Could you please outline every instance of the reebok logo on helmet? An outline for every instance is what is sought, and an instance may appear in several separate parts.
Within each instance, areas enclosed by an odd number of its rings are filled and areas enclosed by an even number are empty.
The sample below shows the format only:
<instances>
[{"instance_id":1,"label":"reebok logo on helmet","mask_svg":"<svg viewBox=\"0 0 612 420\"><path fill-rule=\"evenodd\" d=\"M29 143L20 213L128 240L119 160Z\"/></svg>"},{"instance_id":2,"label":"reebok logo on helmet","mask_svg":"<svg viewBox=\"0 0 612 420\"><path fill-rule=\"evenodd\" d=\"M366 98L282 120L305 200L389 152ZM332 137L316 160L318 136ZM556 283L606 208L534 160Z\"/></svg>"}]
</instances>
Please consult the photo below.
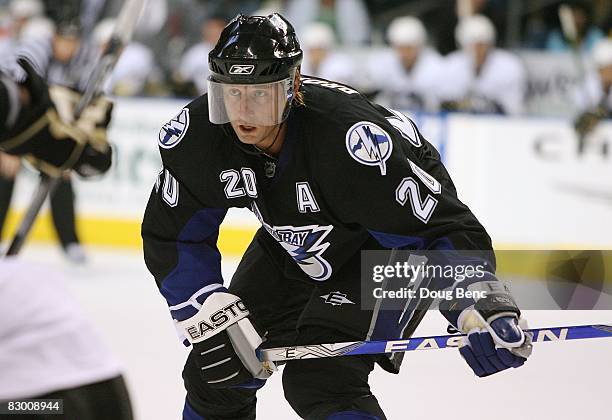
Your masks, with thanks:
<instances>
[{"instance_id":1,"label":"reebok logo on helmet","mask_svg":"<svg viewBox=\"0 0 612 420\"><path fill-rule=\"evenodd\" d=\"M253 65L240 65L234 64L236 65L232 65L229 71L229 74L234 75L249 75L253 73L255 66Z\"/></svg>"}]
</instances>

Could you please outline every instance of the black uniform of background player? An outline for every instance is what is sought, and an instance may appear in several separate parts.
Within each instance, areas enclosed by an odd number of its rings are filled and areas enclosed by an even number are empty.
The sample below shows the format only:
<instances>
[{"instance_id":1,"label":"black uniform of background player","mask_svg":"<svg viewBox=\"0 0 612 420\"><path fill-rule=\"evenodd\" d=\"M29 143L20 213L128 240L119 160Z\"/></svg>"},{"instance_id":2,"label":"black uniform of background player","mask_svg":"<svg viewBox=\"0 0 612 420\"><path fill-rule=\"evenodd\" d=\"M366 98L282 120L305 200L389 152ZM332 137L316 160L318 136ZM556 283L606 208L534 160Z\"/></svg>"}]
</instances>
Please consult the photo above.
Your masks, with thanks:
<instances>
[{"instance_id":1,"label":"black uniform of background player","mask_svg":"<svg viewBox=\"0 0 612 420\"><path fill-rule=\"evenodd\" d=\"M217 240L219 229L228 208L249 207L262 223L233 277L228 291L242 299L258 329L266 332L266 346L348 341L369 338L397 338L401 334L397 318L381 317L374 324L372 311L360 310L360 252L365 249L466 249L491 251L491 239L469 209L461 202L436 150L420 135L415 125L405 116L372 103L352 88L334 82L302 76L303 103L294 100L286 121L287 129L280 154L275 158L240 142L230 126L209 123L209 93L197 98L161 129L159 139L163 166L149 200L142 227L145 260L170 308L174 320L181 321L193 316L210 295L224 290ZM385 419L366 379L377 360L385 369L396 372L400 365L370 356L289 361L282 372L285 397L301 418L326 419L337 413L354 413L354 418ZM236 388L216 389L204 383L193 350L183 372L188 395L184 418L229 419L249 419L255 416L255 389ZM233 48L231 44L236 24L249 34L249 19L241 16L229 24L211 55L211 68L222 74L213 57ZM341 292L352 304L328 305L322 297L333 292ZM253 18L265 34L265 19L273 20L278 14L265 18ZM456 321L457 311L445 314L452 321Z\"/></svg>"}]
</instances>

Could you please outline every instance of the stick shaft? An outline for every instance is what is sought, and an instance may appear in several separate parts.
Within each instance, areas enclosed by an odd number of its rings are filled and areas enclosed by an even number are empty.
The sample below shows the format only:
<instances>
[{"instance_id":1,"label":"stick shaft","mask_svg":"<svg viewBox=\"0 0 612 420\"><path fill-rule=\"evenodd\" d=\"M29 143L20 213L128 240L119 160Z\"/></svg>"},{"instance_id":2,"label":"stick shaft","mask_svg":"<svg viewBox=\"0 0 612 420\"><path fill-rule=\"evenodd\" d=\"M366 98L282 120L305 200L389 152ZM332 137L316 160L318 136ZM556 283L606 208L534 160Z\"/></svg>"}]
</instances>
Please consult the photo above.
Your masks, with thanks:
<instances>
[{"instance_id":1,"label":"stick shaft","mask_svg":"<svg viewBox=\"0 0 612 420\"><path fill-rule=\"evenodd\" d=\"M427 350L458 347L465 335L447 335L423 337L416 337L404 340L359 341L274 348L257 350L257 354L261 361L285 361L309 358L316 358L372 354L379 354L420 350ZM563 341L592 338L599 338L612 337L612 325L595 324L588 325L542 328L526 330L534 333L533 342Z\"/></svg>"}]
</instances>

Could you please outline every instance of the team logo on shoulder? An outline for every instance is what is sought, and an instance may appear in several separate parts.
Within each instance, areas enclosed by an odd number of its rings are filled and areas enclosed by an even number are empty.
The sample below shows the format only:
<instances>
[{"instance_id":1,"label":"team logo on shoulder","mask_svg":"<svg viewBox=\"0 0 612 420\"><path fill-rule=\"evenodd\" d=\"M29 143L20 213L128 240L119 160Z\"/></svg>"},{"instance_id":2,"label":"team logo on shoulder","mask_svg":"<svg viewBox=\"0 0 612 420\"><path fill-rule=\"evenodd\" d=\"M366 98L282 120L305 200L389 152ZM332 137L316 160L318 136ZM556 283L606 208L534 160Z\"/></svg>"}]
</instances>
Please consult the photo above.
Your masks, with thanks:
<instances>
[{"instance_id":1,"label":"team logo on shoulder","mask_svg":"<svg viewBox=\"0 0 612 420\"><path fill-rule=\"evenodd\" d=\"M181 112L162 127L159 133L159 145L161 148L168 149L175 147L183 138L189 126L189 110L185 108L180 111Z\"/></svg>"},{"instance_id":2,"label":"team logo on shoulder","mask_svg":"<svg viewBox=\"0 0 612 420\"><path fill-rule=\"evenodd\" d=\"M386 160L390 157L393 146L390 135L380 127L372 122L362 121L350 127L346 134L346 146L349 153L352 158L363 165L372 166L378 166L382 176L386 175Z\"/></svg>"},{"instance_id":3,"label":"team logo on shoulder","mask_svg":"<svg viewBox=\"0 0 612 420\"><path fill-rule=\"evenodd\" d=\"M252 65L241 65L235 64L230 67L229 74L234 75L249 75L253 73L255 66L251 64Z\"/></svg>"}]
</instances>

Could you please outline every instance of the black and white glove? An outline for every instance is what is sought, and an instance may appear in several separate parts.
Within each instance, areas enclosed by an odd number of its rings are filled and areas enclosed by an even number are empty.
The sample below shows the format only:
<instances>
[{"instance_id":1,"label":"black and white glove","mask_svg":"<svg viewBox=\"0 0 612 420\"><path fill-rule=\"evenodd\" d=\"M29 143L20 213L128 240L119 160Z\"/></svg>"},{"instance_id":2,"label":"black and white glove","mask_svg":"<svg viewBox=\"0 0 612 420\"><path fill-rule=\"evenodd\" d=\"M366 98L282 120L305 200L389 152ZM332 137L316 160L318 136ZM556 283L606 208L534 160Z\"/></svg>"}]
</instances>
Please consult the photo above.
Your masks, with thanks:
<instances>
[{"instance_id":1,"label":"black and white glove","mask_svg":"<svg viewBox=\"0 0 612 420\"><path fill-rule=\"evenodd\" d=\"M109 101L100 98L93 101L86 109L79 120L73 122L71 113L74 109L74 96L72 96L69 107L64 106L69 102L59 100L57 106L50 94L49 87L28 61L20 58L19 63L25 74L25 79L19 83L21 108L14 124L6 128L0 137L0 149L14 155L24 156L38 169L52 176L61 176L65 170L73 169L83 177L105 173L111 165L111 150L106 141L106 128L110 120L112 105Z\"/></svg>"},{"instance_id":2,"label":"black and white glove","mask_svg":"<svg viewBox=\"0 0 612 420\"><path fill-rule=\"evenodd\" d=\"M521 367L532 352L532 334L523 330L526 326L526 322L520 318L521 313L509 292L501 282L497 281L474 283L483 290L487 290L487 295L463 311L458 318L457 326L460 331L467 334L459 348L460 354L478 377L485 377L512 367Z\"/></svg>"},{"instance_id":3,"label":"black and white glove","mask_svg":"<svg viewBox=\"0 0 612 420\"><path fill-rule=\"evenodd\" d=\"M187 339L191 342L196 364L201 371L202 377L208 385L214 388L224 388L236 386L249 387L257 387L262 385L264 380L271 376L275 368L274 364L269 362L261 362L257 357L255 351L263 341L248 318L249 312L240 298L232 294L224 292L218 292L210 295L204 302L198 313L192 317L178 323L186 333Z\"/></svg>"},{"instance_id":4,"label":"black and white glove","mask_svg":"<svg viewBox=\"0 0 612 420\"><path fill-rule=\"evenodd\" d=\"M103 174L110 168L112 153L108 140L107 131L112 116L113 104L107 97L98 94L85 108L77 120L73 118L75 109L81 99L81 93L62 86L51 86L48 92L63 122L71 125L76 129L81 130L86 136L86 141L84 147L73 168L81 177L89 177Z\"/></svg>"},{"instance_id":5,"label":"black and white glove","mask_svg":"<svg viewBox=\"0 0 612 420\"><path fill-rule=\"evenodd\" d=\"M590 109L578 115L574 122L574 128L577 133L581 136L585 136L592 132L602 119L607 118L607 113L605 109L601 107L595 107L597 108Z\"/></svg>"}]
</instances>

